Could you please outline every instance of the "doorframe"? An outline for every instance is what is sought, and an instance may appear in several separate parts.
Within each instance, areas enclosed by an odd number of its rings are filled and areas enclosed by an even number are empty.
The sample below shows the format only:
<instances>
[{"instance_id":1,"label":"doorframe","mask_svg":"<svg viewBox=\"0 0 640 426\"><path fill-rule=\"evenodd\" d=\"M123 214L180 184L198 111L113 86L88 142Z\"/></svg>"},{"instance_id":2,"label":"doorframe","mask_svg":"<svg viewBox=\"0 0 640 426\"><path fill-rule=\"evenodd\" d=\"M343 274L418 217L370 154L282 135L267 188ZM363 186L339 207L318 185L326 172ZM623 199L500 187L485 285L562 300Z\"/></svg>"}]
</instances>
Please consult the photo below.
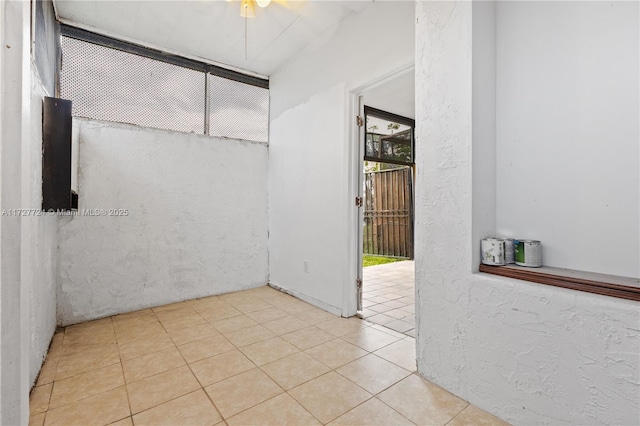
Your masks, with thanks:
<instances>
[{"instance_id":1,"label":"doorframe","mask_svg":"<svg viewBox=\"0 0 640 426\"><path fill-rule=\"evenodd\" d=\"M361 262L363 250L359 225L363 221L364 209L355 205L355 197L362 196L361 179L363 172L364 161L359 140L360 127L356 124L356 116L360 114L359 101L360 97L367 91L407 74L415 72L415 63L412 61L348 91L348 104L346 110L347 127L348 131L346 147L347 151L346 159L347 159L346 169L348 173L347 198L347 236L346 279L343 283L343 296L342 317L349 317L357 314L357 291L356 282L358 278L362 276L362 266Z\"/></svg>"}]
</instances>

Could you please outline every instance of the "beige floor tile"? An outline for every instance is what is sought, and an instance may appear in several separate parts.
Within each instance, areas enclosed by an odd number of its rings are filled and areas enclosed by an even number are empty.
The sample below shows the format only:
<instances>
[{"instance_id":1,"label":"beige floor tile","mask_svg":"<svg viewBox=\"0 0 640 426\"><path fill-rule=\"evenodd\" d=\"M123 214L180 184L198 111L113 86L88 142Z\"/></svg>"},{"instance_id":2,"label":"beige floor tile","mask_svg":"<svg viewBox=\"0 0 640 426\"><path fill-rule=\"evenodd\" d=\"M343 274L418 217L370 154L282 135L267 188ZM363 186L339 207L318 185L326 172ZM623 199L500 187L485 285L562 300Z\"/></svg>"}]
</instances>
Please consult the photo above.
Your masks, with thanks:
<instances>
[{"instance_id":1,"label":"beige floor tile","mask_svg":"<svg viewBox=\"0 0 640 426\"><path fill-rule=\"evenodd\" d=\"M133 326L129 325L121 327L116 324L116 331L117 339L119 344L138 340L147 339L153 337L166 335L165 329L157 320L154 322L149 321L145 326L137 325Z\"/></svg>"},{"instance_id":2,"label":"beige floor tile","mask_svg":"<svg viewBox=\"0 0 640 426\"><path fill-rule=\"evenodd\" d=\"M310 326L293 332L282 335L282 338L286 340L301 350L305 350L318 345L329 341L335 339L333 335L325 331L314 326Z\"/></svg>"},{"instance_id":3,"label":"beige floor tile","mask_svg":"<svg viewBox=\"0 0 640 426\"><path fill-rule=\"evenodd\" d=\"M391 335L375 329L371 327L366 327L354 333L343 336L342 339L368 351L374 351L399 340L401 338L392 336Z\"/></svg>"},{"instance_id":4,"label":"beige floor tile","mask_svg":"<svg viewBox=\"0 0 640 426\"><path fill-rule=\"evenodd\" d=\"M366 323L358 318L337 318L332 320L321 323L316 326L338 337L354 333L369 326Z\"/></svg>"},{"instance_id":5,"label":"beige floor tile","mask_svg":"<svg viewBox=\"0 0 640 426\"><path fill-rule=\"evenodd\" d=\"M221 333L226 333L253 326L258 324L253 320L244 314L240 314L232 317L219 320L212 322L212 325Z\"/></svg>"},{"instance_id":6,"label":"beige floor tile","mask_svg":"<svg viewBox=\"0 0 640 426\"><path fill-rule=\"evenodd\" d=\"M320 309L312 309L306 311L300 312L294 315L298 318L308 323L313 325L339 318L335 315Z\"/></svg>"},{"instance_id":7,"label":"beige floor tile","mask_svg":"<svg viewBox=\"0 0 640 426\"><path fill-rule=\"evenodd\" d=\"M300 352L267 364L261 367L266 373L282 387L287 390L320 376L330 371L330 368L304 353Z\"/></svg>"},{"instance_id":8,"label":"beige floor tile","mask_svg":"<svg viewBox=\"0 0 640 426\"><path fill-rule=\"evenodd\" d=\"M31 415L44 412L49 408L49 404L51 396L53 384L49 383L41 386L34 387L31 392L29 400L30 412Z\"/></svg>"},{"instance_id":9,"label":"beige floor tile","mask_svg":"<svg viewBox=\"0 0 640 426\"><path fill-rule=\"evenodd\" d=\"M276 336L275 334L261 325L255 325L241 329L223 334L231 343L237 347L245 346L262 341Z\"/></svg>"},{"instance_id":10,"label":"beige floor tile","mask_svg":"<svg viewBox=\"0 0 640 426\"><path fill-rule=\"evenodd\" d=\"M124 319L118 320L114 318L113 322L117 338L120 343L137 338L144 338L144 336L139 336L139 329L145 329L149 328L152 332L157 331L153 334L159 334L158 328L161 326L155 315L150 310L149 313L141 316L128 316Z\"/></svg>"},{"instance_id":11,"label":"beige floor tile","mask_svg":"<svg viewBox=\"0 0 640 426\"><path fill-rule=\"evenodd\" d=\"M223 302L223 305L197 308L197 312L207 321L212 322L220 321L226 319L232 318L236 316L242 315L242 313L233 307Z\"/></svg>"},{"instance_id":12,"label":"beige floor tile","mask_svg":"<svg viewBox=\"0 0 640 426\"><path fill-rule=\"evenodd\" d=\"M198 315L191 305L185 305L181 302L177 304L167 305L160 307L152 308L154 313L160 322L166 321L170 321L185 317L189 317L191 316Z\"/></svg>"},{"instance_id":13,"label":"beige floor tile","mask_svg":"<svg viewBox=\"0 0 640 426\"><path fill-rule=\"evenodd\" d=\"M371 301L372 304L367 308L370 310L376 313L380 314L395 309L390 307L379 304L375 304ZM371 320L370 316L368 316L364 319L369 320Z\"/></svg>"},{"instance_id":14,"label":"beige floor tile","mask_svg":"<svg viewBox=\"0 0 640 426\"><path fill-rule=\"evenodd\" d=\"M144 355L162 350L173 347L175 347L175 345L167 333L159 334L150 337L123 343L119 343L120 355L123 360L132 359Z\"/></svg>"},{"instance_id":15,"label":"beige floor tile","mask_svg":"<svg viewBox=\"0 0 640 426\"><path fill-rule=\"evenodd\" d=\"M175 369L131 383L127 384L127 387L132 413L136 414L143 411L200 388L200 385L187 366L183 366Z\"/></svg>"},{"instance_id":16,"label":"beige floor tile","mask_svg":"<svg viewBox=\"0 0 640 426\"><path fill-rule=\"evenodd\" d=\"M252 369L255 368L255 364L239 351L235 349L231 351L195 362L190 365L191 369L202 386L207 386Z\"/></svg>"},{"instance_id":17,"label":"beige floor tile","mask_svg":"<svg viewBox=\"0 0 640 426\"><path fill-rule=\"evenodd\" d=\"M280 394L284 391L261 370L257 368L206 387L205 389L225 419Z\"/></svg>"},{"instance_id":18,"label":"beige floor tile","mask_svg":"<svg viewBox=\"0 0 640 426\"><path fill-rule=\"evenodd\" d=\"M68 338L70 333L79 332L83 330L87 330L96 331L104 330L113 329L113 323L111 317L104 318L98 319L84 322L67 326L65 329L65 339Z\"/></svg>"},{"instance_id":19,"label":"beige floor tile","mask_svg":"<svg viewBox=\"0 0 640 426\"><path fill-rule=\"evenodd\" d=\"M377 426L387 425L400 426L410 426L414 424L394 410L376 398L372 398L331 422L329 425L334 426L342 425Z\"/></svg>"},{"instance_id":20,"label":"beige floor tile","mask_svg":"<svg viewBox=\"0 0 640 426\"><path fill-rule=\"evenodd\" d=\"M115 343L116 339L115 331L110 317L106 319L95 321L78 325L67 327L65 331L64 341L63 346L104 344Z\"/></svg>"},{"instance_id":21,"label":"beige floor tile","mask_svg":"<svg viewBox=\"0 0 640 426\"><path fill-rule=\"evenodd\" d=\"M247 313L247 317L248 316L258 323L263 324L263 323L275 320L289 316L289 314L277 308L272 307L265 309Z\"/></svg>"},{"instance_id":22,"label":"beige floor tile","mask_svg":"<svg viewBox=\"0 0 640 426\"><path fill-rule=\"evenodd\" d=\"M465 408L468 403L448 392L424 380L415 374L413 374L405 379L378 395L378 398L416 424L423 424L428 425L439 424L444 425Z\"/></svg>"},{"instance_id":23,"label":"beige floor tile","mask_svg":"<svg viewBox=\"0 0 640 426\"><path fill-rule=\"evenodd\" d=\"M238 300L235 301L233 300L226 302L228 303L240 311L244 313L248 313L265 309L273 307L273 306L266 302L262 300L255 298L256 299Z\"/></svg>"},{"instance_id":24,"label":"beige floor tile","mask_svg":"<svg viewBox=\"0 0 640 426\"><path fill-rule=\"evenodd\" d=\"M250 300L255 298L247 291L236 291L234 292L222 294L218 296L219 299L229 303L229 301L237 301Z\"/></svg>"},{"instance_id":25,"label":"beige floor tile","mask_svg":"<svg viewBox=\"0 0 640 426\"><path fill-rule=\"evenodd\" d=\"M190 363L216 355L233 350L234 346L222 335L218 335L206 339L200 340L179 346L178 348L188 363Z\"/></svg>"},{"instance_id":26,"label":"beige floor tile","mask_svg":"<svg viewBox=\"0 0 640 426\"><path fill-rule=\"evenodd\" d=\"M361 358L339 368L335 371L337 372L372 394L376 394L396 383L411 374L410 372L373 354L369 354Z\"/></svg>"},{"instance_id":27,"label":"beige floor tile","mask_svg":"<svg viewBox=\"0 0 640 426\"><path fill-rule=\"evenodd\" d=\"M303 407L287 394L282 394L255 406L235 416L228 419L227 423L231 426L261 425L268 426L294 426L317 425L321 424Z\"/></svg>"},{"instance_id":28,"label":"beige floor tile","mask_svg":"<svg viewBox=\"0 0 640 426\"><path fill-rule=\"evenodd\" d=\"M386 312L385 311L385 315L393 317L397 319L402 319L407 317L411 315L400 309L394 309Z\"/></svg>"},{"instance_id":29,"label":"beige floor tile","mask_svg":"<svg viewBox=\"0 0 640 426\"><path fill-rule=\"evenodd\" d=\"M371 397L369 393L359 387L343 377L334 372L330 372L290 390L289 393L294 398L312 414L323 423L327 423L332 420L360 404Z\"/></svg>"},{"instance_id":30,"label":"beige floor tile","mask_svg":"<svg viewBox=\"0 0 640 426\"><path fill-rule=\"evenodd\" d=\"M126 417L126 418L119 420L110 424L110 426L133 426L133 424L132 417Z\"/></svg>"},{"instance_id":31,"label":"beige floor tile","mask_svg":"<svg viewBox=\"0 0 640 426\"><path fill-rule=\"evenodd\" d=\"M508 426L508 423L491 414L472 405L468 405L463 411L447 424L447 426Z\"/></svg>"},{"instance_id":32,"label":"beige floor tile","mask_svg":"<svg viewBox=\"0 0 640 426\"><path fill-rule=\"evenodd\" d=\"M261 366L271 362L299 352L299 350L283 339L279 337L275 337L267 340L240 348L243 353L257 365Z\"/></svg>"},{"instance_id":33,"label":"beige floor tile","mask_svg":"<svg viewBox=\"0 0 640 426\"><path fill-rule=\"evenodd\" d=\"M313 306L305 302L299 300L291 296L290 296L283 300L283 302L277 305L281 309L291 314L291 315L295 315L305 311L314 309Z\"/></svg>"},{"instance_id":34,"label":"beige floor tile","mask_svg":"<svg viewBox=\"0 0 640 426\"><path fill-rule=\"evenodd\" d=\"M42 412L41 413L35 414L31 413L29 420L29 426L43 426L44 424L46 412Z\"/></svg>"},{"instance_id":35,"label":"beige floor tile","mask_svg":"<svg viewBox=\"0 0 640 426\"><path fill-rule=\"evenodd\" d=\"M52 337L52 339L48 349L47 357L57 361L58 357L62 352L63 343L64 337L64 331L57 331Z\"/></svg>"},{"instance_id":36,"label":"beige floor tile","mask_svg":"<svg viewBox=\"0 0 640 426\"><path fill-rule=\"evenodd\" d=\"M155 426L165 425L170 426L176 425L205 426L214 425L222 420L219 414L203 390L200 389L196 391L172 400L150 409L134 415L133 419L136 426L140 426L144 425Z\"/></svg>"},{"instance_id":37,"label":"beige floor tile","mask_svg":"<svg viewBox=\"0 0 640 426\"><path fill-rule=\"evenodd\" d=\"M129 404L124 386L79 401L49 410L46 415L45 422L46 426L59 426L81 425L83 426L108 424L130 416Z\"/></svg>"},{"instance_id":38,"label":"beige floor tile","mask_svg":"<svg viewBox=\"0 0 640 426\"><path fill-rule=\"evenodd\" d=\"M279 307L285 304L291 300L292 296L286 294L286 293L277 290L269 294L261 295L260 298L275 306Z\"/></svg>"},{"instance_id":39,"label":"beige floor tile","mask_svg":"<svg viewBox=\"0 0 640 426\"><path fill-rule=\"evenodd\" d=\"M151 309L145 309L143 310L135 311L117 315L111 317L116 333L118 330L118 328L122 328L127 325L132 325L136 324L141 325L146 325L155 321L157 321L157 318Z\"/></svg>"},{"instance_id":40,"label":"beige floor tile","mask_svg":"<svg viewBox=\"0 0 640 426\"><path fill-rule=\"evenodd\" d=\"M367 355L366 351L340 339L336 339L306 350L305 352L324 364L332 368L336 368Z\"/></svg>"},{"instance_id":41,"label":"beige floor tile","mask_svg":"<svg viewBox=\"0 0 640 426\"><path fill-rule=\"evenodd\" d=\"M258 298L262 298L276 294L285 294L267 285L263 286L244 291L246 292L246 293Z\"/></svg>"},{"instance_id":42,"label":"beige floor tile","mask_svg":"<svg viewBox=\"0 0 640 426\"><path fill-rule=\"evenodd\" d=\"M183 315L178 317L172 315L166 319L161 319L160 321L162 325L167 331L174 330L178 330L203 324L207 323L205 319L194 311L195 310L190 309L191 313L187 315Z\"/></svg>"},{"instance_id":43,"label":"beige floor tile","mask_svg":"<svg viewBox=\"0 0 640 426\"><path fill-rule=\"evenodd\" d=\"M179 351L174 346L166 349L148 354L132 359L122 361L122 365L126 382L129 383L170 370L184 365L185 361Z\"/></svg>"},{"instance_id":44,"label":"beige floor tile","mask_svg":"<svg viewBox=\"0 0 640 426\"><path fill-rule=\"evenodd\" d=\"M282 318L262 324L273 332L278 335L286 334L309 326L310 324L297 318L293 316L290 316Z\"/></svg>"},{"instance_id":45,"label":"beige floor tile","mask_svg":"<svg viewBox=\"0 0 640 426\"><path fill-rule=\"evenodd\" d=\"M181 345L215 336L221 334L210 324L206 323L190 327L175 330L173 329L168 330L168 333L176 345Z\"/></svg>"},{"instance_id":46,"label":"beige floor tile","mask_svg":"<svg viewBox=\"0 0 640 426\"><path fill-rule=\"evenodd\" d=\"M416 349L415 345L405 340L400 340L373 352L377 355L407 370L414 372L416 371Z\"/></svg>"},{"instance_id":47,"label":"beige floor tile","mask_svg":"<svg viewBox=\"0 0 640 426\"><path fill-rule=\"evenodd\" d=\"M58 362L58 360L50 359L48 356L40 371L36 382L36 386L40 386L45 384L52 383L55 378Z\"/></svg>"},{"instance_id":48,"label":"beige floor tile","mask_svg":"<svg viewBox=\"0 0 640 426\"><path fill-rule=\"evenodd\" d=\"M385 324L385 326L394 330L405 334L409 332L409 330L411 330L415 328L415 323L410 322L402 320L397 320L395 321L389 322Z\"/></svg>"},{"instance_id":49,"label":"beige floor tile","mask_svg":"<svg viewBox=\"0 0 640 426\"><path fill-rule=\"evenodd\" d=\"M120 363L119 363L61 380L55 380L50 402L50 407L55 407L71 403L124 385L124 379Z\"/></svg>"},{"instance_id":50,"label":"beige floor tile","mask_svg":"<svg viewBox=\"0 0 640 426\"><path fill-rule=\"evenodd\" d=\"M403 339L407 337L407 336L402 333L400 333L384 326L379 324L374 324L369 328L377 330L390 335L398 338L399 339Z\"/></svg>"},{"instance_id":51,"label":"beige floor tile","mask_svg":"<svg viewBox=\"0 0 640 426\"><path fill-rule=\"evenodd\" d=\"M55 380L59 380L90 371L120 362L120 357L118 352L118 348L116 344L106 344L104 345L93 345L78 347L82 350L74 350L68 353L63 353L60 358L56 371Z\"/></svg>"}]
</instances>

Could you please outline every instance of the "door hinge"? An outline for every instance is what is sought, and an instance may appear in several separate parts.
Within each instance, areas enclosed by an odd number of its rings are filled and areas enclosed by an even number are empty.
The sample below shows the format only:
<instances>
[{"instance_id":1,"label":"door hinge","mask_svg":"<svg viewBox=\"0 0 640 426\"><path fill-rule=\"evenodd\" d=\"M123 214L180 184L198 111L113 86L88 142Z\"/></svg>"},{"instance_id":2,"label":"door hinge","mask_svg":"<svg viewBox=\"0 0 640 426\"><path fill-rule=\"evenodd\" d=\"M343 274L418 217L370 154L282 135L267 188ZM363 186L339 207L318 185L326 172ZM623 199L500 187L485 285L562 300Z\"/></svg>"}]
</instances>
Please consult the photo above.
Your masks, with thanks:
<instances>
[{"instance_id":1,"label":"door hinge","mask_svg":"<svg viewBox=\"0 0 640 426\"><path fill-rule=\"evenodd\" d=\"M358 127L362 127L364 123L364 122L361 116L359 115L357 115L356 118L356 122Z\"/></svg>"},{"instance_id":2,"label":"door hinge","mask_svg":"<svg viewBox=\"0 0 640 426\"><path fill-rule=\"evenodd\" d=\"M359 278L356 280L356 284L358 289L362 288L362 286L363 282L361 278Z\"/></svg>"},{"instance_id":3,"label":"door hinge","mask_svg":"<svg viewBox=\"0 0 640 426\"><path fill-rule=\"evenodd\" d=\"M361 197L356 197L355 200L355 205L358 207L362 207L363 205L363 198Z\"/></svg>"}]
</instances>

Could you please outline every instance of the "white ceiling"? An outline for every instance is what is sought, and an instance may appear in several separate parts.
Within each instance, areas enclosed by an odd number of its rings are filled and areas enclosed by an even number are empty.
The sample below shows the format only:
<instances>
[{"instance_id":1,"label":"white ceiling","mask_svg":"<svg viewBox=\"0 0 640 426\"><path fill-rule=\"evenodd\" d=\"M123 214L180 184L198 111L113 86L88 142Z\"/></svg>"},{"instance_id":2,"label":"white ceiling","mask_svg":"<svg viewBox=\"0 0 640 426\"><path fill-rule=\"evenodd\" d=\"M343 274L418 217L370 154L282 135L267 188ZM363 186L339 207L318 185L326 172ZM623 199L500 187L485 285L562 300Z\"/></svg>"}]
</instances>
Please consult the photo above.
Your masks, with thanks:
<instances>
[{"instance_id":1,"label":"white ceiling","mask_svg":"<svg viewBox=\"0 0 640 426\"><path fill-rule=\"evenodd\" d=\"M369 5L369 1L274 0L267 8L255 7L256 17L247 19L247 59L245 59L245 18L240 16L240 1L203 0L191 1L159 1L137 0L103 1L54 0L58 17L62 22L104 34L189 57L201 59L269 76L296 54L322 35L338 25L349 14L360 12Z\"/></svg>"},{"instance_id":2,"label":"white ceiling","mask_svg":"<svg viewBox=\"0 0 640 426\"><path fill-rule=\"evenodd\" d=\"M412 69L399 76L362 93L365 105L406 117L415 119L415 81L414 70Z\"/></svg>"}]
</instances>

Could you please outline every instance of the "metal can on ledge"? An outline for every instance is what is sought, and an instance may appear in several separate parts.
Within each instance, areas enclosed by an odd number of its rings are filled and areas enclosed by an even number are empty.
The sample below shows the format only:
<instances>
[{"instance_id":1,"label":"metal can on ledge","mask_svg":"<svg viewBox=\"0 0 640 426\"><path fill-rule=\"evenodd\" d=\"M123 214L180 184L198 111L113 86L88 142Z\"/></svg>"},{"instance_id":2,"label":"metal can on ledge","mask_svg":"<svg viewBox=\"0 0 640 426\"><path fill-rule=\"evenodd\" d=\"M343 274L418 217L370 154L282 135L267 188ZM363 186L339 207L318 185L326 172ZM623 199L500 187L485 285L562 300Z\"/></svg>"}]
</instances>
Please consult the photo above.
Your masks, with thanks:
<instances>
[{"instance_id":1,"label":"metal can on ledge","mask_svg":"<svg viewBox=\"0 0 640 426\"><path fill-rule=\"evenodd\" d=\"M537 240L515 240L514 244L515 246L515 264L519 266L532 267L542 267L542 253L541 242Z\"/></svg>"},{"instance_id":2,"label":"metal can on ledge","mask_svg":"<svg viewBox=\"0 0 640 426\"><path fill-rule=\"evenodd\" d=\"M486 238L481 240L481 262L486 265L497 266L505 266L505 241L500 239L492 238Z\"/></svg>"},{"instance_id":3,"label":"metal can on ledge","mask_svg":"<svg viewBox=\"0 0 640 426\"><path fill-rule=\"evenodd\" d=\"M515 243L514 245L515 240L512 238L501 238L501 240L505 242L505 263L508 264L514 264L515 262Z\"/></svg>"}]
</instances>

